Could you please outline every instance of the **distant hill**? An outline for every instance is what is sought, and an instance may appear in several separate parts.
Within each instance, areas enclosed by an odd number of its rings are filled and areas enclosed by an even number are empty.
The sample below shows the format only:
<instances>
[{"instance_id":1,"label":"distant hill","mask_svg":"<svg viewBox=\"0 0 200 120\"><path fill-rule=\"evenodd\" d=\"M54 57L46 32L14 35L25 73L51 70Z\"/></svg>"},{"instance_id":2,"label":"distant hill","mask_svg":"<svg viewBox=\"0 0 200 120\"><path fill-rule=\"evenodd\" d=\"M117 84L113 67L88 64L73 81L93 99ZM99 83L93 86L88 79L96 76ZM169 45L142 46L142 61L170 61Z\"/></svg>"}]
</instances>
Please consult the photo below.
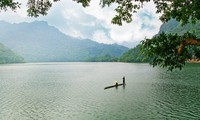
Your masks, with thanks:
<instances>
[{"instance_id":1,"label":"distant hill","mask_svg":"<svg viewBox=\"0 0 200 120\"><path fill-rule=\"evenodd\" d=\"M137 47L132 48L123 54L119 59L120 62L130 62L131 64L131 62L135 63L146 62L147 62L151 59L144 59L144 57L145 56L141 55L140 50L141 45L140 44L136 46Z\"/></svg>"},{"instance_id":2,"label":"distant hill","mask_svg":"<svg viewBox=\"0 0 200 120\"><path fill-rule=\"evenodd\" d=\"M109 55L111 56L118 57L128 50L128 48L115 44L109 45L105 44L101 44L88 39L83 40L76 38L71 37L66 35L62 33L56 28L52 26L50 26L45 22L41 21L37 21L30 23L26 23L12 24L2 21L0 21L0 42L7 46L11 49L16 52L23 57L24 57L25 61L30 62L49 62L54 61L52 62L63 61L85 61L93 57Z\"/></svg>"},{"instance_id":3,"label":"distant hill","mask_svg":"<svg viewBox=\"0 0 200 120\"><path fill-rule=\"evenodd\" d=\"M0 64L11 63L20 63L24 62L24 59L12 51L8 48L4 46L4 45L0 43Z\"/></svg>"}]
</instances>

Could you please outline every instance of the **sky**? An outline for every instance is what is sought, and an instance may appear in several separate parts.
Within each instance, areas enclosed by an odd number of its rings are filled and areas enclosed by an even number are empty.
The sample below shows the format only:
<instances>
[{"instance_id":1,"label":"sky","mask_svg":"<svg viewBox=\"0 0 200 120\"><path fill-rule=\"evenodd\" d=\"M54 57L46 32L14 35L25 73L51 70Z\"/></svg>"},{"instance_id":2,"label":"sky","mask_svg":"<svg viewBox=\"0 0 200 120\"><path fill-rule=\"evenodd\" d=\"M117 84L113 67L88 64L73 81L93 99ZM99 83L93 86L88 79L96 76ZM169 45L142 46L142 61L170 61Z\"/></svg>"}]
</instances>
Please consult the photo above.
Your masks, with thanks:
<instances>
[{"instance_id":1,"label":"sky","mask_svg":"<svg viewBox=\"0 0 200 120\"><path fill-rule=\"evenodd\" d=\"M41 16L37 18L28 17L26 12L27 8L26 5L27 0L14 0L22 3L21 8L14 12L10 10L0 13L0 19L11 23L30 22L37 20L38 21L47 21L48 24L57 28L62 32L73 37L84 39L90 39L100 43L113 44L113 43L122 44L132 47L138 43L145 38L150 38L156 34L157 34L162 23L159 19L159 14L156 14L156 10L155 6L152 2L144 4L144 7L135 14L133 16L133 21L130 23L125 23L121 26L111 24L112 19L116 13L114 12L115 5L108 7L102 8L99 5L100 0L92 0L89 7L84 8L79 4L74 1L70 0L61 0L58 2L54 3L52 7L49 11L47 16Z\"/></svg>"}]
</instances>

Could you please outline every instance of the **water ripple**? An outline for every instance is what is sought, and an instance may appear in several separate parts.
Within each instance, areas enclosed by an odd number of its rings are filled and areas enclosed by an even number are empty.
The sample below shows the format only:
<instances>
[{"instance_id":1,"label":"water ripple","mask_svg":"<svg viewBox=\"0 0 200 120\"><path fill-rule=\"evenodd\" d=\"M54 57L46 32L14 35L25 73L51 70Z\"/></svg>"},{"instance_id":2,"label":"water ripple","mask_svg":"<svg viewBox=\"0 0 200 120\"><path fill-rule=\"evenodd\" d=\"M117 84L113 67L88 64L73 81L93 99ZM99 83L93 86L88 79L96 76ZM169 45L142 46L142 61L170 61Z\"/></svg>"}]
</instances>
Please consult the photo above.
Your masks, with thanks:
<instances>
[{"instance_id":1,"label":"water ripple","mask_svg":"<svg viewBox=\"0 0 200 120\"><path fill-rule=\"evenodd\" d=\"M155 119L159 120L166 119L175 119L195 120L200 118L200 85L198 79L200 74L198 70L194 69L194 66L190 67L186 67L185 71L169 73L158 69L153 69L146 64L140 64L96 63L72 63L74 64L66 63L59 64L61 65L51 64L35 64L0 66L0 120L67 120L65 119L74 120L136 120L144 120ZM127 82L127 86L115 88L107 90L102 90L106 85L110 85L115 80L121 77L126 74ZM194 75L192 79L191 72ZM186 73L190 73L187 77Z\"/></svg>"}]
</instances>

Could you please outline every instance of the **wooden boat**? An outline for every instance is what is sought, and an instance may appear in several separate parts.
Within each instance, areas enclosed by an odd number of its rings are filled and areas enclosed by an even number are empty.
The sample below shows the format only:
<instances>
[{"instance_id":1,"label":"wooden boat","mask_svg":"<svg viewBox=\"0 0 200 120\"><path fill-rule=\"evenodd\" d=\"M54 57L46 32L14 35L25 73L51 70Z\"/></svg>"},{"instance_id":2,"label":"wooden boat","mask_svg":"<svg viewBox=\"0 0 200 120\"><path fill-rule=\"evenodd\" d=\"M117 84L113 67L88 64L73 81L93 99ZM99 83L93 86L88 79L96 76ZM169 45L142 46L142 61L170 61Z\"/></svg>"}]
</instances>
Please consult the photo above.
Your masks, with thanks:
<instances>
[{"instance_id":1,"label":"wooden boat","mask_svg":"<svg viewBox=\"0 0 200 120\"><path fill-rule=\"evenodd\" d=\"M109 86L104 88L104 90L107 89L120 86L124 85L122 86L127 85L122 83L121 84Z\"/></svg>"}]
</instances>

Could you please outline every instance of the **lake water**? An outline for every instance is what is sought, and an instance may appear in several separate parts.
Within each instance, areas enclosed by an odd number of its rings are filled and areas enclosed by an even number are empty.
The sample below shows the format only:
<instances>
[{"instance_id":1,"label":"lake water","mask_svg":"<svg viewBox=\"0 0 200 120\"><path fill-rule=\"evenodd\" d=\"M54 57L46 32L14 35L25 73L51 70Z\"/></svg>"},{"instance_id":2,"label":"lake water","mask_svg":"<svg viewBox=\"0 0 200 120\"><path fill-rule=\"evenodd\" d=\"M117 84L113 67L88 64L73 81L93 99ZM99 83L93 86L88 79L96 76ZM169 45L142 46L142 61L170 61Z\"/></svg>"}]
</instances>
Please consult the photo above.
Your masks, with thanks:
<instances>
[{"instance_id":1,"label":"lake water","mask_svg":"<svg viewBox=\"0 0 200 120\"><path fill-rule=\"evenodd\" d=\"M0 65L0 120L145 120L154 119L161 120L166 119L175 120L179 119L184 120L200 119L200 64L189 64L181 71L168 72L164 69L158 68L153 68L147 64L110 63L38 63L36 64L20 64ZM125 87L121 86L114 88L103 90L105 86L113 85L115 80L118 80L121 84L123 75L125 76L127 85Z\"/></svg>"}]
</instances>

